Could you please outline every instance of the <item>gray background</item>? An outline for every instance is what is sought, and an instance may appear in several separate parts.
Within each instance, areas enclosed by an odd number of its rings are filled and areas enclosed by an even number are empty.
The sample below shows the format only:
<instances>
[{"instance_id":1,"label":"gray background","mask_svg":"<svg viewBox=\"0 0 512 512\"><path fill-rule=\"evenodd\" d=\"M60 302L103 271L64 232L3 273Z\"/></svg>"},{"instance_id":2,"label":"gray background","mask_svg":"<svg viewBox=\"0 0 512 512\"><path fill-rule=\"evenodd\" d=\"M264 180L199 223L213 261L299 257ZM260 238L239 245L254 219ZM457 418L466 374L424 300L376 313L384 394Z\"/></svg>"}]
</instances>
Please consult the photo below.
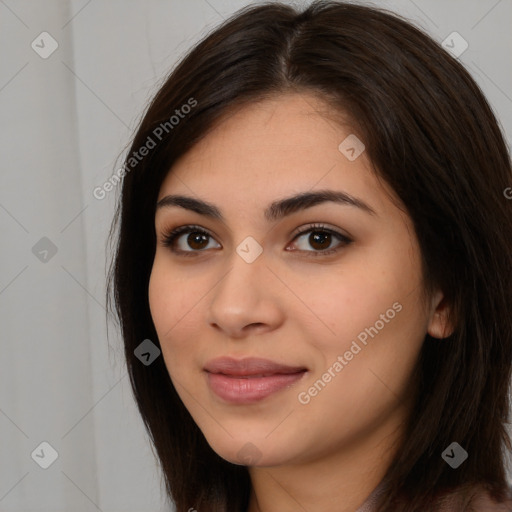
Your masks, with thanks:
<instances>
[{"instance_id":1,"label":"gray background","mask_svg":"<svg viewBox=\"0 0 512 512\"><path fill-rule=\"evenodd\" d=\"M92 191L111 176L143 110L171 67L199 38L240 7L252 2L228 0L114 0L46 1L0 0L0 118L2 122L0 190L0 228L2 243L0 273L0 512L41 511L169 511L162 489L160 473L131 396L118 333L110 328L110 345L106 337L104 295L107 251L106 243L117 192L112 190L103 201L95 198ZM396 11L414 20L440 42L455 30L469 43L468 49L459 57L485 92L510 143L512 133L511 0L398 0L372 2ZM30 455L45 440L58 452L58 457L48 469L42 469ZM59 43L56 51L44 60L30 45L45 30ZM39 252L53 245L56 254Z\"/></svg>"}]
</instances>

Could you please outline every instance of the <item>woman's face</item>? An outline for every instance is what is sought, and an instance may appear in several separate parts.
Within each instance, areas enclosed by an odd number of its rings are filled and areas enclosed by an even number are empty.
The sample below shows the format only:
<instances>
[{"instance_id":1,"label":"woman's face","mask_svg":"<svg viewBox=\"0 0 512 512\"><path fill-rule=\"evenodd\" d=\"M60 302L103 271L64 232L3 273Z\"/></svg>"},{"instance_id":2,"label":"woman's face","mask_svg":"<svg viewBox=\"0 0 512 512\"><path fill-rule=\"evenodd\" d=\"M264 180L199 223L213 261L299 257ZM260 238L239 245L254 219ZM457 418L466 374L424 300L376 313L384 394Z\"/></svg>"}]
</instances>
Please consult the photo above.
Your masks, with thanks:
<instances>
[{"instance_id":1,"label":"woman's face","mask_svg":"<svg viewBox=\"0 0 512 512\"><path fill-rule=\"evenodd\" d=\"M182 401L214 450L223 458L237 464L265 466L301 463L366 445L371 452L383 438L390 440L407 413L404 399L425 334L442 337L444 326L439 310L440 292L427 303L422 302L420 252L409 217L393 203L383 185L370 171L368 157L348 127L342 128L318 112L328 108L313 96L293 94L247 106L228 118L175 164L162 185L158 199L179 195L212 205L214 211L195 211L193 202L160 206L155 215L157 247L149 285L150 309L170 377ZM340 201L282 201L300 194L315 194L321 191L339 195ZM167 233L176 228L193 225L190 232L178 234L170 246L162 244ZM266 358L267 364L246 364L245 358Z\"/></svg>"}]
</instances>

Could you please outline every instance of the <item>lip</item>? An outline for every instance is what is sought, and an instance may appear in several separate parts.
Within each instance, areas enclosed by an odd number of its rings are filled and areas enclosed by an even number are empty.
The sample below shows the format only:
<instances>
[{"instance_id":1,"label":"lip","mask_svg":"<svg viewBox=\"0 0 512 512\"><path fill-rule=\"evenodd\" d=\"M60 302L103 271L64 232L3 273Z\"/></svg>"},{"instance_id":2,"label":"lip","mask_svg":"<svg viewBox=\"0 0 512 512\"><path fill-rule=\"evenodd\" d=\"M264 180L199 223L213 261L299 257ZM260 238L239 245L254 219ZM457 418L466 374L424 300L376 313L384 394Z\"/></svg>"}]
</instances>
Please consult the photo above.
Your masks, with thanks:
<instances>
[{"instance_id":1,"label":"lip","mask_svg":"<svg viewBox=\"0 0 512 512\"><path fill-rule=\"evenodd\" d=\"M291 366L260 358L246 358L239 360L228 357L222 357L209 361L204 368L210 389L221 398L230 403L245 404L257 402L285 388L289 387L302 378L308 371L304 366Z\"/></svg>"},{"instance_id":2,"label":"lip","mask_svg":"<svg viewBox=\"0 0 512 512\"><path fill-rule=\"evenodd\" d=\"M236 359L231 357L221 357L209 361L205 366L204 370L210 373L227 375L235 377L238 376L251 376L262 375L287 374L296 373L302 370L308 370L303 366L291 366L265 359L252 357L240 359Z\"/></svg>"}]
</instances>

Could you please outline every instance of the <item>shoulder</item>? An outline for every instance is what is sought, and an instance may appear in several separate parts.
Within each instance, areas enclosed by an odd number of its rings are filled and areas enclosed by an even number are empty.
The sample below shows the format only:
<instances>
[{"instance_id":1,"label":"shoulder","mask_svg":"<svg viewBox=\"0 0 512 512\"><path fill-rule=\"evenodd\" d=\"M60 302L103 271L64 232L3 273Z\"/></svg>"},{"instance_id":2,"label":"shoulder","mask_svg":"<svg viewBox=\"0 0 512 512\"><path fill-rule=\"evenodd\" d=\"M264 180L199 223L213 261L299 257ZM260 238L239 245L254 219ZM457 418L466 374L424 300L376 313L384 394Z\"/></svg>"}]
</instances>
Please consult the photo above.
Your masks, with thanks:
<instances>
[{"instance_id":1,"label":"shoulder","mask_svg":"<svg viewBox=\"0 0 512 512\"><path fill-rule=\"evenodd\" d=\"M512 500L510 497L510 491L509 493L509 497L506 501L498 503L492 499L488 492L482 491L476 494L472 501L471 505L471 509L475 512L512 512Z\"/></svg>"},{"instance_id":2,"label":"shoulder","mask_svg":"<svg viewBox=\"0 0 512 512\"><path fill-rule=\"evenodd\" d=\"M512 512L512 488L509 488L504 501L496 502L487 490L480 486L476 486L462 493L455 493L447 496L441 509L440 512L450 512L453 510L464 510L464 512Z\"/></svg>"}]
</instances>

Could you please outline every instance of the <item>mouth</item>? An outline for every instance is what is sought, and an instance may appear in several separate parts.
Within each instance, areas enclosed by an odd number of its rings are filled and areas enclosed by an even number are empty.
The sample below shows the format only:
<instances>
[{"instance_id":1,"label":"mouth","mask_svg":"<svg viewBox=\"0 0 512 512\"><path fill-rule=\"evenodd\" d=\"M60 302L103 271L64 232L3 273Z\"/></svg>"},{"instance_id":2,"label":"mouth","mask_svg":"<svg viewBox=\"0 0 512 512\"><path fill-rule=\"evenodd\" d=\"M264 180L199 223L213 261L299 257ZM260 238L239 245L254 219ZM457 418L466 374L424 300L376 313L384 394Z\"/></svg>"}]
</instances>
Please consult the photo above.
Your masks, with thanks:
<instances>
[{"instance_id":1,"label":"mouth","mask_svg":"<svg viewBox=\"0 0 512 512\"><path fill-rule=\"evenodd\" d=\"M308 369L302 366L289 366L266 359L248 358L240 360L225 357L212 360L204 366L210 389L219 397L227 402L237 404L246 404L258 402L283 389L288 388L304 377Z\"/></svg>"}]
</instances>

